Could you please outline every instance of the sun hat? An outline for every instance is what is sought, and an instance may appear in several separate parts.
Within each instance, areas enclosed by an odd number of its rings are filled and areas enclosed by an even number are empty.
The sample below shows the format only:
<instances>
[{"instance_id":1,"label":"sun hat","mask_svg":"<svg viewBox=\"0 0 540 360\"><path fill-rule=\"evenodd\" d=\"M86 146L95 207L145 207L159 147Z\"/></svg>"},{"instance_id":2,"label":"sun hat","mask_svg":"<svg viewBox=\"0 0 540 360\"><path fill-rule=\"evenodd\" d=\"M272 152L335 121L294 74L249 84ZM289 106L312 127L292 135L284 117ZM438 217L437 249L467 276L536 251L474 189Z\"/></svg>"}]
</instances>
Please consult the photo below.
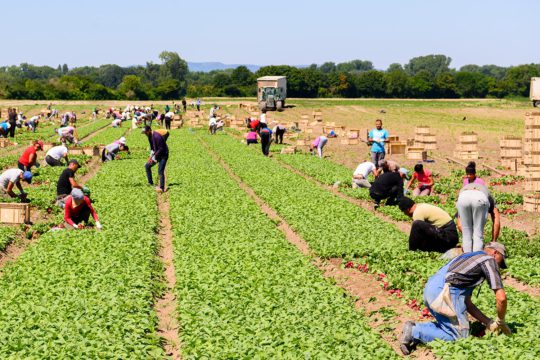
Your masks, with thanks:
<instances>
[{"instance_id":1,"label":"sun hat","mask_svg":"<svg viewBox=\"0 0 540 360\"><path fill-rule=\"evenodd\" d=\"M32 173L29 171L25 171L23 174L23 178L26 182L31 183L32 179Z\"/></svg>"},{"instance_id":2,"label":"sun hat","mask_svg":"<svg viewBox=\"0 0 540 360\"><path fill-rule=\"evenodd\" d=\"M501 243L497 242L491 242L487 244L486 243L485 248L490 248L495 250L501 254L503 258L503 261L500 267L504 269L508 268L507 267L507 265L505 261L507 256L506 254L506 250L505 246Z\"/></svg>"},{"instance_id":3,"label":"sun hat","mask_svg":"<svg viewBox=\"0 0 540 360\"><path fill-rule=\"evenodd\" d=\"M407 169L402 167L402 168L399 169L399 172L403 174L406 179L408 180L410 179L409 172Z\"/></svg>"},{"instance_id":4,"label":"sun hat","mask_svg":"<svg viewBox=\"0 0 540 360\"><path fill-rule=\"evenodd\" d=\"M121 137L119 140L119 143L123 145L127 144L126 143L126 139L125 137Z\"/></svg>"}]
</instances>

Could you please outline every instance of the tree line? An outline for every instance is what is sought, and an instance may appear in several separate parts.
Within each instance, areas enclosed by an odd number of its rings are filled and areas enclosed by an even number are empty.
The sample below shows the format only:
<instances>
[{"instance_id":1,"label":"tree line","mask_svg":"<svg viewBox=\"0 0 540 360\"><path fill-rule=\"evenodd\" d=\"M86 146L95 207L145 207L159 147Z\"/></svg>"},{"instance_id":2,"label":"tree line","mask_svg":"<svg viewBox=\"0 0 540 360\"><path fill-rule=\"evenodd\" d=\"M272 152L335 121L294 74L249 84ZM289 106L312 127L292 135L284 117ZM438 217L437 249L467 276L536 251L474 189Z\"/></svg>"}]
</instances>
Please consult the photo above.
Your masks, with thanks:
<instances>
[{"instance_id":1,"label":"tree line","mask_svg":"<svg viewBox=\"0 0 540 360\"><path fill-rule=\"evenodd\" d=\"M528 97L531 77L540 76L540 64L528 64L510 67L469 65L456 69L450 67L451 58L444 55L429 55L412 58L404 65L393 63L385 70L376 70L371 61L361 60L339 63L327 62L321 65L314 64L306 67L282 66L266 66L253 73L245 65L232 69L203 72L189 72L187 62L174 52L163 51L159 56L160 64L148 62L143 66L122 67L114 64L103 65L98 67L86 66L70 69L66 63L55 68L48 66L36 66L25 63L15 66L0 67L0 98L47 100L51 99L76 100L166 100L184 97L205 97L212 96L251 97L256 95L256 78L267 75L287 75L288 97L313 98L335 97L352 98L485 98Z\"/></svg>"}]
</instances>

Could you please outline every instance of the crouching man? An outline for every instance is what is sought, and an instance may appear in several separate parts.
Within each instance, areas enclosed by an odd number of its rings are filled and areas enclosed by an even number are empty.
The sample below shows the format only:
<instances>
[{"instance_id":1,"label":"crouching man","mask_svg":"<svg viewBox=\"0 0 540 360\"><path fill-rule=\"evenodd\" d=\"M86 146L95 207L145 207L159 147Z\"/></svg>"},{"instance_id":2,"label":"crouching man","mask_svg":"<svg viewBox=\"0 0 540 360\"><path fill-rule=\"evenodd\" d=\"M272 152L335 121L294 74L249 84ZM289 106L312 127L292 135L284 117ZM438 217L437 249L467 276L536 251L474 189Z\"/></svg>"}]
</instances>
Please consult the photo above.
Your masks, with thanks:
<instances>
[{"instance_id":1,"label":"crouching man","mask_svg":"<svg viewBox=\"0 0 540 360\"><path fill-rule=\"evenodd\" d=\"M505 318L507 307L507 300L501 277L499 268L506 268L506 251L503 244L495 242L486 244L484 251L466 253L457 257L444 266L434 275L429 278L424 290L424 300L430 312L435 317L435 322L426 322L418 323L406 321L401 338L401 351L408 356L418 343L428 343L435 340L452 341L468 337L469 333L469 325L468 314L485 325L488 330L500 332L508 335L512 332L505 322ZM474 289L481 284L485 279L495 294L497 319L490 319L472 303L471 298Z\"/></svg>"}]
</instances>

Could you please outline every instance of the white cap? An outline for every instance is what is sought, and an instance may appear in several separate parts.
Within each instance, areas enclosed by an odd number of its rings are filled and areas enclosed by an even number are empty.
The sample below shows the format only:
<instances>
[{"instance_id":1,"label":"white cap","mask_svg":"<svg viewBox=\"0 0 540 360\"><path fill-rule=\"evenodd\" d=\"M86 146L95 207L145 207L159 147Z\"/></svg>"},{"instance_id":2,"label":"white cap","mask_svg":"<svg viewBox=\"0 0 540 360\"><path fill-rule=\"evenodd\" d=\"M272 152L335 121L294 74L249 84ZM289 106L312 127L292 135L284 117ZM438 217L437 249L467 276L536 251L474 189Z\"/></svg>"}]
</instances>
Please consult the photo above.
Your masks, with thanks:
<instances>
[{"instance_id":1,"label":"white cap","mask_svg":"<svg viewBox=\"0 0 540 360\"><path fill-rule=\"evenodd\" d=\"M121 137L119 140L120 143L122 144L126 144L126 138L125 137Z\"/></svg>"}]
</instances>

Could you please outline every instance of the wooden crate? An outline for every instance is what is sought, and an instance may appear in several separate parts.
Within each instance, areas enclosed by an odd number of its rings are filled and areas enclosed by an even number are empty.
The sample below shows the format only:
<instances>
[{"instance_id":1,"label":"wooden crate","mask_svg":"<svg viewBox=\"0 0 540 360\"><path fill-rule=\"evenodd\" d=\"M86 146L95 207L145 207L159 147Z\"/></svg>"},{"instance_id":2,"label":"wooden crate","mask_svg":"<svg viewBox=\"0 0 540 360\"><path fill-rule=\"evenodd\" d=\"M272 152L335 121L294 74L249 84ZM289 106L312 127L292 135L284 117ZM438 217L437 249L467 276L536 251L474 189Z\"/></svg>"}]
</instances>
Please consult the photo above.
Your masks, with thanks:
<instances>
[{"instance_id":1,"label":"wooden crate","mask_svg":"<svg viewBox=\"0 0 540 360\"><path fill-rule=\"evenodd\" d=\"M454 151L454 157L455 157L462 160L475 160L479 159L479 155L478 151Z\"/></svg>"},{"instance_id":2,"label":"wooden crate","mask_svg":"<svg viewBox=\"0 0 540 360\"><path fill-rule=\"evenodd\" d=\"M11 144L8 138L0 138L0 148L4 148L10 146Z\"/></svg>"},{"instance_id":3,"label":"wooden crate","mask_svg":"<svg viewBox=\"0 0 540 360\"><path fill-rule=\"evenodd\" d=\"M390 142L388 145L389 155L393 155L404 154L406 153L407 145L407 143L405 142Z\"/></svg>"},{"instance_id":4,"label":"wooden crate","mask_svg":"<svg viewBox=\"0 0 540 360\"><path fill-rule=\"evenodd\" d=\"M85 155L92 156L100 156L100 152L99 147L95 146L85 146L87 147L83 147L82 150Z\"/></svg>"},{"instance_id":5,"label":"wooden crate","mask_svg":"<svg viewBox=\"0 0 540 360\"><path fill-rule=\"evenodd\" d=\"M529 193L524 195L523 198L523 207L525 211L532 212L540 212L540 193L536 192L537 193Z\"/></svg>"},{"instance_id":6,"label":"wooden crate","mask_svg":"<svg viewBox=\"0 0 540 360\"><path fill-rule=\"evenodd\" d=\"M527 165L539 165L540 163L540 152L526 152L524 156L523 157L523 163Z\"/></svg>"},{"instance_id":7,"label":"wooden crate","mask_svg":"<svg viewBox=\"0 0 540 360\"><path fill-rule=\"evenodd\" d=\"M84 149L83 147L73 147L68 149L69 151L69 155L81 155L85 154Z\"/></svg>"},{"instance_id":8,"label":"wooden crate","mask_svg":"<svg viewBox=\"0 0 540 360\"><path fill-rule=\"evenodd\" d=\"M473 152L478 150L477 144L475 143L461 143L456 145L456 152Z\"/></svg>"},{"instance_id":9,"label":"wooden crate","mask_svg":"<svg viewBox=\"0 0 540 360\"><path fill-rule=\"evenodd\" d=\"M309 146L309 144L310 140L308 139L297 139L296 144L298 146Z\"/></svg>"},{"instance_id":10,"label":"wooden crate","mask_svg":"<svg viewBox=\"0 0 540 360\"><path fill-rule=\"evenodd\" d=\"M29 204L13 203L0 203L0 222L8 224L15 224L30 223L30 208Z\"/></svg>"},{"instance_id":11,"label":"wooden crate","mask_svg":"<svg viewBox=\"0 0 540 360\"><path fill-rule=\"evenodd\" d=\"M296 153L296 147L294 146L289 146L291 147L286 147L282 148L281 153L282 154L292 154Z\"/></svg>"},{"instance_id":12,"label":"wooden crate","mask_svg":"<svg viewBox=\"0 0 540 360\"><path fill-rule=\"evenodd\" d=\"M359 139L360 137L360 129L349 129L348 132L348 137L351 139Z\"/></svg>"},{"instance_id":13,"label":"wooden crate","mask_svg":"<svg viewBox=\"0 0 540 360\"><path fill-rule=\"evenodd\" d=\"M505 159L501 159L501 165L504 169L509 170L514 172L518 171L519 160L515 158L512 159L508 158L503 158Z\"/></svg>"},{"instance_id":14,"label":"wooden crate","mask_svg":"<svg viewBox=\"0 0 540 360\"><path fill-rule=\"evenodd\" d=\"M177 121L182 120L182 116L181 114L177 114L175 115L173 120Z\"/></svg>"},{"instance_id":15,"label":"wooden crate","mask_svg":"<svg viewBox=\"0 0 540 360\"><path fill-rule=\"evenodd\" d=\"M415 135L425 135L430 134L430 127L428 126L417 126L415 129Z\"/></svg>"},{"instance_id":16,"label":"wooden crate","mask_svg":"<svg viewBox=\"0 0 540 360\"><path fill-rule=\"evenodd\" d=\"M536 141L536 139L531 141L530 141L526 139L526 140L523 145L523 150L525 153L536 152L540 152L540 141Z\"/></svg>"},{"instance_id":17,"label":"wooden crate","mask_svg":"<svg viewBox=\"0 0 540 360\"><path fill-rule=\"evenodd\" d=\"M476 133L472 132L471 133L463 132L459 137L459 143L464 144L477 144L478 142L478 136Z\"/></svg>"},{"instance_id":18,"label":"wooden crate","mask_svg":"<svg viewBox=\"0 0 540 360\"><path fill-rule=\"evenodd\" d=\"M406 155L407 159L414 160L422 160L423 158L424 147L408 147L406 150Z\"/></svg>"},{"instance_id":19,"label":"wooden crate","mask_svg":"<svg viewBox=\"0 0 540 360\"><path fill-rule=\"evenodd\" d=\"M348 139L349 146L350 145L358 145L360 143L359 139Z\"/></svg>"}]
</instances>

